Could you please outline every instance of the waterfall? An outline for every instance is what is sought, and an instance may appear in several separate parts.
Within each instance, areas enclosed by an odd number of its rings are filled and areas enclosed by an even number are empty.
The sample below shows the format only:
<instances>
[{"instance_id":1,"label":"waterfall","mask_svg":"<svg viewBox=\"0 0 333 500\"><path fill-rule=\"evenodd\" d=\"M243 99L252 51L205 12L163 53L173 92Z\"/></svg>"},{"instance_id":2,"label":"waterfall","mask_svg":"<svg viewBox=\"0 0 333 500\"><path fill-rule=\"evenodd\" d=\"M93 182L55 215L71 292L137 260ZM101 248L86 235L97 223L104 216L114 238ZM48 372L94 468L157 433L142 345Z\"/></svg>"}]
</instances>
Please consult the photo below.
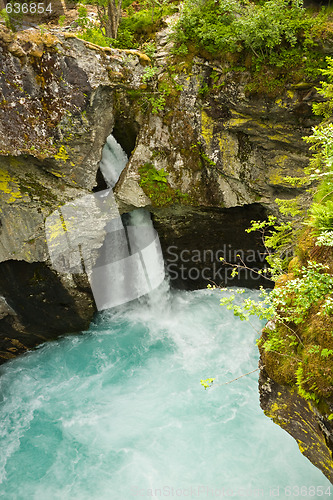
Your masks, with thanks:
<instances>
[{"instance_id":1,"label":"waterfall","mask_svg":"<svg viewBox=\"0 0 333 500\"><path fill-rule=\"evenodd\" d=\"M100 169L108 186L107 190L80 198L61 207L46 219L45 227L50 257L54 268L61 272L87 272L98 311L124 304L149 293L160 285L165 278L164 263L158 236L153 226L149 212L141 208L120 216L112 191L122 171L126 166L128 159L125 153L111 134L103 149Z\"/></svg>"},{"instance_id":2,"label":"waterfall","mask_svg":"<svg viewBox=\"0 0 333 500\"><path fill-rule=\"evenodd\" d=\"M128 158L125 152L120 145L112 135L109 135L106 142L102 152L102 158L99 167L104 178L109 188L113 188L117 182L122 171L125 167L128 161Z\"/></svg>"},{"instance_id":3,"label":"waterfall","mask_svg":"<svg viewBox=\"0 0 333 500\"><path fill-rule=\"evenodd\" d=\"M149 212L141 208L124 215L116 220L112 220L108 227L108 232L90 280L95 300L99 310L110 308L130 301L148 293L160 285L164 278L164 264L158 236L153 226ZM127 155L111 134L103 149L100 169L109 188L113 188L126 165L128 160Z\"/></svg>"}]
</instances>

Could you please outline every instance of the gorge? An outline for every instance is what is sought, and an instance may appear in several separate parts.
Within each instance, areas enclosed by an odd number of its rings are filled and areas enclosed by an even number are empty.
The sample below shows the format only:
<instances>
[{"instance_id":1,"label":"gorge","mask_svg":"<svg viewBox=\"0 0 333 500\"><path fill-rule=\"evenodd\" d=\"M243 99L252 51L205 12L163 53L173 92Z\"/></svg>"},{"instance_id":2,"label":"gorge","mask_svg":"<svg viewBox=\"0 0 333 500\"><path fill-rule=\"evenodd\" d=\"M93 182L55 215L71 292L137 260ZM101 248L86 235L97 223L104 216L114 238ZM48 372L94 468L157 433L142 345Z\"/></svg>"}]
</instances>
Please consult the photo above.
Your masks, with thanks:
<instances>
[{"instance_id":1,"label":"gorge","mask_svg":"<svg viewBox=\"0 0 333 500\"><path fill-rule=\"evenodd\" d=\"M151 81L142 78L151 63L149 57L137 50L120 50L101 47L79 39L70 33L42 33L37 30L22 31L15 34L0 26L0 133L0 232L0 361L8 361L40 344L66 334L87 330L97 310L86 273L59 272L52 267L43 223L58 207L107 188L99 165L107 138L112 133L130 159L114 189L118 209L121 214L148 208L160 240L176 301L188 303L193 313L192 301L205 301L207 292L186 292L206 287L208 281L221 281L217 269L221 250L233 262L240 251L249 267L262 268L264 248L259 235L244 233L252 220L264 220L268 214L278 214L275 198L288 200L299 194L305 207L311 201L307 187L292 187L283 180L287 176L303 176L311 153L302 138L319 122L312 112L312 103L322 101L314 85L304 82L291 82L274 95L249 91L251 71L236 72L232 61L222 61L195 56L189 61L167 61L170 45L167 27L156 35L157 52L154 58L159 70ZM332 424L307 401L273 380L262 366L260 378L261 405L271 416L296 438L302 452L332 481ZM167 88L164 108L155 113L150 106L160 84ZM264 283L246 274L227 284L254 287ZM42 357L59 344L50 343L35 352ZM63 348L82 342L81 337L67 338ZM120 311L118 321L129 321L126 311ZM103 358L98 351L98 370L103 368ZM327 55L333 53L328 42L323 49ZM199 360L201 345L198 340L196 355ZM30 354L24 358L28 366L33 358ZM229 369L231 379L240 372ZM156 350L162 349L158 333ZM10 370L8 384L14 384ZM211 328L218 328L215 317ZM249 481L247 487L259 487ZM217 389L212 397L215 406Z\"/></svg>"}]
</instances>

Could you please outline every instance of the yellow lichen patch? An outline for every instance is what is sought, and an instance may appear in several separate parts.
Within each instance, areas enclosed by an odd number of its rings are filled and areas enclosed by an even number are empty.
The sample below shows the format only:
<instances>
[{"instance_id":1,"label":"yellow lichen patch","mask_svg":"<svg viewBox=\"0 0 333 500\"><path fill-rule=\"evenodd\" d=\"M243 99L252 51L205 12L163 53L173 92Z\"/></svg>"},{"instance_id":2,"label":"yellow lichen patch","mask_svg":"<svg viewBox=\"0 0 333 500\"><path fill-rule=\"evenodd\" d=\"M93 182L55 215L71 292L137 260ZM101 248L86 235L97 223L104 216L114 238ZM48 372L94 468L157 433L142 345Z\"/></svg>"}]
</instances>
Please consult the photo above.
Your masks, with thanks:
<instances>
[{"instance_id":1,"label":"yellow lichen patch","mask_svg":"<svg viewBox=\"0 0 333 500\"><path fill-rule=\"evenodd\" d=\"M236 112L235 110L231 110L232 116L232 117L228 122L228 126L231 127L238 127L243 125L252 120L247 116L243 114Z\"/></svg>"},{"instance_id":2,"label":"yellow lichen patch","mask_svg":"<svg viewBox=\"0 0 333 500\"><path fill-rule=\"evenodd\" d=\"M292 142L286 137L287 134L282 134L280 135L276 134L274 135L270 135L266 136L271 140L274 141L285 142L283 143L288 143ZM288 134L288 135L292 135L290 134Z\"/></svg>"},{"instance_id":3,"label":"yellow lichen patch","mask_svg":"<svg viewBox=\"0 0 333 500\"><path fill-rule=\"evenodd\" d=\"M279 404L276 402L275 402L271 405L270 410L271 415L275 417L276 415L276 413L279 409Z\"/></svg>"},{"instance_id":4,"label":"yellow lichen patch","mask_svg":"<svg viewBox=\"0 0 333 500\"><path fill-rule=\"evenodd\" d=\"M221 154L222 160L227 169L229 174L235 175L235 171L234 167L235 159L237 156L238 148L238 144L232 136L228 134L221 134L218 138L219 147Z\"/></svg>"},{"instance_id":5,"label":"yellow lichen patch","mask_svg":"<svg viewBox=\"0 0 333 500\"><path fill-rule=\"evenodd\" d=\"M277 185L281 186L281 185L285 186L289 186L289 185L286 180L285 182L286 173L284 172L283 171L281 176L281 174L277 172L274 172L270 175L269 179L269 183L272 185Z\"/></svg>"},{"instance_id":6,"label":"yellow lichen patch","mask_svg":"<svg viewBox=\"0 0 333 500\"><path fill-rule=\"evenodd\" d=\"M61 145L58 152L54 157L55 159L60 160L65 162L66 161L69 159L69 155L64 145ZM56 175L58 174L53 174ZM61 176L60 174L59 176Z\"/></svg>"},{"instance_id":7,"label":"yellow lichen patch","mask_svg":"<svg viewBox=\"0 0 333 500\"><path fill-rule=\"evenodd\" d=\"M281 98L277 99L276 99L275 103L280 107L282 108L286 108L287 106L287 104L283 102Z\"/></svg>"},{"instance_id":8,"label":"yellow lichen patch","mask_svg":"<svg viewBox=\"0 0 333 500\"><path fill-rule=\"evenodd\" d=\"M47 218L46 231L47 240L49 244L52 243L57 243L53 240L57 240L59 237L63 237L64 233L67 232L67 227L63 219L59 216L58 212L54 212L52 215Z\"/></svg>"},{"instance_id":9,"label":"yellow lichen patch","mask_svg":"<svg viewBox=\"0 0 333 500\"><path fill-rule=\"evenodd\" d=\"M304 445L304 443L302 441L298 440L297 441L299 447L299 451L300 450L302 454L308 449L302 445Z\"/></svg>"},{"instance_id":10,"label":"yellow lichen patch","mask_svg":"<svg viewBox=\"0 0 333 500\"><path fill-rule=\"evenodd\" d=\"M61 178L67 177L66 176L66 175L56 171L52 170L50 170L50 173L56 177Z\"/></svg>"},{"instance_id":11,"label":"yellow lichen patch","mask_svg":"<svg viewBox=\"0 0 333 500\"><path fill-rule=\"evenodd\" d=\"M250 120L247 118L233 118L229 120L228 125L231 127L238 127L243 125L249 122Z\"/></svg>"},{"instance_id":12,"label":"yellow lichen patch","mask_svg":"<svg viewBox=\"0 0 333 500\"><path fill-rule=\"evenodd\" d=\"M264 412L268 415L268 416L274 420L279 420L279 426L281 420L285 420L285 413L287 409L287 405L281 393L280 394L270 406L269 409Z\"/></svg>"},{"instance_id":13,"label":"yellow lichen patch","mask_svg":"<svg viewBox=\"0 0 333 500\"><path fill-rule=\"evenodd\" d=\"M202 111L201 118L201 132L204 139L208 147L209 147L213 138L214 120L205 113L205 111Z\"/></svg>"},{"instance_id":14,"label":"yellow lichen patch","mask_svg":"<svg viewBox=\"0 0 333 500\"><path fill-rule=\"evenodd\" d=\"M0 190L3 197L7 203L12 203L18 199L22 199L22 194L20 190L17 182L15 178L11 177L7 171L0 169Z\"/></svg>"},{"instance_id":15,"label":"yellow lichen patch","mask_svg":"<svg viewBox=\"0 0 333 500\"><path fill-rule=\"evenodd\" d=\"M288 162L290 162L290 157L287 155L277 155L275 158L275 163L279 166L283 168L283 167L288 166Z\"/></svg>"}]
</instances>

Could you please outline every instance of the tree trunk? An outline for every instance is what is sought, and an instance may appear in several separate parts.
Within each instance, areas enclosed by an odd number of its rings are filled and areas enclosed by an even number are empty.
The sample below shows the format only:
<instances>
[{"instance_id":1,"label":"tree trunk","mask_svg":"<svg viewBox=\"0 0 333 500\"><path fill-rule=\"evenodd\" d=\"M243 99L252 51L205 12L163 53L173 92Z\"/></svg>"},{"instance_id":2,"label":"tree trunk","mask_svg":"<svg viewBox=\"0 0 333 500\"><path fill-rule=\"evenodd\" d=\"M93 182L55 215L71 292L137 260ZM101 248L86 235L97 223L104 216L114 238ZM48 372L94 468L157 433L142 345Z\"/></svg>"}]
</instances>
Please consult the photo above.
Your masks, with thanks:
<instances>
[{"instance_id":1,"label":"tree trunk","mask_svg":"<svg viewBox=\"0 0 333 500\"><path fill-rule=\"evenodd\" d=\"M121 9L122 5L122 0L108 0L108 20L105 27L106 36L112 38L116 39L122 11Z\"/></svg>"}]
</instances>

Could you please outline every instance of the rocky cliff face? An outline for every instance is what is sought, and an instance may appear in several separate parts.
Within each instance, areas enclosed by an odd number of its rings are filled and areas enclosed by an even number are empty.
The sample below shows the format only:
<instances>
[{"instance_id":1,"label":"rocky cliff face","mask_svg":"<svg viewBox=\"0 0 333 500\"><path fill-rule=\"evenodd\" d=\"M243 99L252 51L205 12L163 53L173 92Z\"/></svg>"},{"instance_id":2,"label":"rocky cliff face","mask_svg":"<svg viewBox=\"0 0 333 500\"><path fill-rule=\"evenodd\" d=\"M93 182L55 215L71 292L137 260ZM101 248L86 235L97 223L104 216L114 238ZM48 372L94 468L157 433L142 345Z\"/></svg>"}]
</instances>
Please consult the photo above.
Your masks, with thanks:
<instances>
[{"instance_id":1,"label":"rocky cliff face","mask_svg":"<svg viewBox=\"0 0 333 500\"><path fill-rule=\"evenodd\" d=\"M145 205L150 208L158 231L173 284L187 288L206 286L207 282L228 283L229 275L221 271L220 256L233 264L240 256L251 267L263 267L263 250L259 238L243 233L252 220L264 219L268 212L276 213L275 198L289 199L300 193L304 204L308 202L306 193L290 187L282 180L286 175L301 176L310 156L302 139L316 122L311 112L311 103L318 98L314 87L303 82L292 83L274 96L252 93L250 73L233 71L231 63L198 58L178 63L169 58L167 30L159 34L155 76L150 79L142 78L150 61L146 56L135 51L121 51L100 48L71 36L44 34L34 30L14 34L0 27L0 361L4 361L48 339L87 328L96 310L86 273L60 272L53 268L46 243L44 224L46 218L59 206L105 187L98 165L106 138L112 132L131 158L116 187L116 197L122 213ZM236 279L233 284L257 285L256 276L247 274ZM309 452L308 457L324 471L329 459L320 462ZM329 457L331 444L320 438L324 453ZM275 396L272 389L270 396L273 405Z\"/></svg>"},{"instance_id":2,"label":"rocky cliff face","mask_svg":"<svg viewBox=\"0 0 333 500\"><path fill-rule=\"evenodd\" d=\"M241 78L231 71L228 63L194 58L190 63L174 65L168 59L168 28L159 34L155 76L149 80L142 77L150 58L137 52L103 49L69 35L53 35L30 29L14 35L2 27L0 35L1 72L0 77L0 150L1 228L0 259L4 276L22 283L18 262L30 269L33 264L47 267L51 274L45 282L45 292L50 289L50 277L71 297L57 302L75 310L76 322L65 321L59 333L86 328L95 309L86 278L74 279L59 275L50 265L43 222L58 206L104 187L98 168L102 147L111 130L130 156L130 161L117 186L116 194L121 212L148 205L154 215L172 280L178 287L197 288L211 280L220 284L228 277L219 263L220 257L235 263L237 253L252 267L263 267L263 249L259 239L243 232L252 219L264 219L267 210L275 212L275 197L290 198L296 193L282 180L285 175L301 175L308 158L308 150L302 138L315 122L311 113L311 101L316 92L305 84L292 85L277 97L252 95L246 90L252 75L243 72ZM2 360L18 352L7 334L9 327L20 332L32 331L33 318L28 319L23 312L31 307L18 307L17 294L3 278L0 293L3 297L2 342ZM41 316L55 323L58 315L43 308L48 302L33 285L33 279L27 278L32 289L29 294L40 302ZM235 284L256 284L255 274L240 276ZM44 327L38 327L35 334L45 336ZM36 340L21 343L29 348Z\"/></svg>"},{"instance_id":3,"label":"rocky cliff face","mask_svg":"<svg viewBox=\"0 0 333 500\"><path fill-rule=\"evenodd\" d=\"M265 413L268 417L272 418L274 422L286 431L297 441L300 451L317 467L318 467L333 484L333 469L332 465L333 445L333 441L332 424L313 404L302 397L293 389L288 386L279 384L269 377L265 369L262 365L259 379L260 395L260 403Z\"/></svg>"},{"instance_id":4,"label":"rocky cliff face","mask_svg":"<svg viewBox=\"0 0 333 500\"><path fill-rule=\"evenodd\" d=\"M0 244L2 318L0 322L1 340L1 359L7 359L51 336L87 328L95 309L86 275L62 274L52 268L45 239L44 221L57 207L103 187L98 165L106 138L112 132L130 156L130 161L117 186L116 194L121 212L148 205L153 213L173 283L186 288L199 288L211 280L220 284L228 277L221 268L219 257L235 263L238 253L250 266L263 267L261 240L244 232L251 220L264 218L267 210L275 211L275 197L291 197L295 193L283 181L284 175L301 175L309 154L302 138L314 123L311 113L311 97L314 91L301 85L288 89L277 99L247 94L246 87L251 77L245 72L240 80L228 68L228 64L196 58L187 65L172 66L168 58L168 29L160 33L155 76L145 82L143 76L150 61L148 57L135 51L121 51L100 48L69 35L53 35L32 29L14 34L1 27L0 38L0 138L1 239ZM254 276L239 276L235 284L257 284Z\"/></svg>"},{"instance_id":5,"label":"rocky cliff face","mask_svg":"<svg viewBox=\"0 0 333 500\"><path fill-rule=\"evenodd\" d=\"M96 178L102 147L113 128L117 115L115 108L115 88L124 77L134 89L143 70L139 60L146 62L145 55L111 53L73 38L60 38L34 30L23 31L16 35L0 27L0 230L1 234L0 247L0 360L8 359L39 343L62 334L87 329L96 309L86 274L58 273L51 265L45 236L44 221L58 206L92 192L98 182ZM133 67L137 67L136 71L129 71Z\"/></svg>"}]
</instances>

